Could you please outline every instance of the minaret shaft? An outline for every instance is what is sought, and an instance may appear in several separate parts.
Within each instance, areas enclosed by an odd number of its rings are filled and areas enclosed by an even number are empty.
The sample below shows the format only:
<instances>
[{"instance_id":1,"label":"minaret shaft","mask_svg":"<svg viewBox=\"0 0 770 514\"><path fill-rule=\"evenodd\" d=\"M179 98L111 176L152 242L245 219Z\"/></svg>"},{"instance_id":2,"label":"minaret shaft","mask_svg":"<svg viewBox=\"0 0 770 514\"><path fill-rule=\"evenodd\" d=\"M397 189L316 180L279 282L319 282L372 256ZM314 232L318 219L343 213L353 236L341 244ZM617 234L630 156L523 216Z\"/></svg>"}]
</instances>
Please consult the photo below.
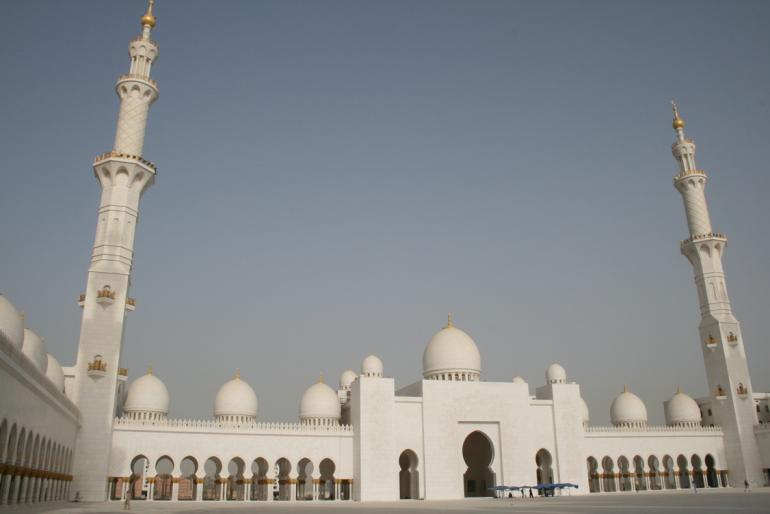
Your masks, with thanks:
<instances>
[{"instance_id":1,"label":"minaret shaft","mask_svg":"<svg viewBox=\"0 0 770 514\"><path fill-rule=\"evenodd\" d=\"M150 39L150 30L154 23L154 17L149 9L142 19L143 33L129 43L130 73L117 78L116 91L121 101L113 150L97 158L93 166L94 175L102 188L92 255L84 298L81 302L83 309L73 397L81 412L81 427L78 434L76 458L74 464L74 483L70 490L72 495L79 494L83 501L102 501L106 499L110 455L112 447L112 423L118 411L119 372L127 309L134 304L129 298L135 231L142 194L155 182L155 166L142 158L149 107L158 97L158 87L149 77L151 66L158 54L157 44Z\"/></svg>"},{"instance_id":2,"label":"minaret shaft","mask_svg":"<svg viewBox=\"0 0 770 514\"><path fill-rule=\"evenodd\" d=\"M757 423L748 368L740 326L731 309L722 262L727 240L725 236L713 232L705 195L706 173L697 169L695 162L695 143L684 136L684 123L674 105L674 127L678 139L672 146L672 152L679 165L679 173L674 179L674 185L682 196L690 237L681 243L681 250L693 267L701 314L699 333L714 417L723 429L725 440L725 450L730 480L733 486L743 485L744 480L757 485L764 482L754 427Z\"/></svg>"}]
</instances>

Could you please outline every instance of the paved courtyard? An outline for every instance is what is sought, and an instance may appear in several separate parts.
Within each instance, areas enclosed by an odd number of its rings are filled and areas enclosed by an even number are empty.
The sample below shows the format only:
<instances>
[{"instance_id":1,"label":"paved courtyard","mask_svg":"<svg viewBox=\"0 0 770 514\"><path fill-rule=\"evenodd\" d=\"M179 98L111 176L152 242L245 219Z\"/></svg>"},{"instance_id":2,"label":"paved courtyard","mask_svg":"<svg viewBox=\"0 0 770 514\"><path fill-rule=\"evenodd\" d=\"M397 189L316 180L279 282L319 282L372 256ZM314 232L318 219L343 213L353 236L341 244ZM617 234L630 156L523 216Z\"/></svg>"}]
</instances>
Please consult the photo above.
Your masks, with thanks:
<instances>
[{"instance_id":1,"label":"paved courtyard","mask_svg":"<svg viewBox=\"0 0 770 514\"><path fill-rule=\"evenodd\" d=\"M183 513L250 512L271 514L318 513L340 512L353 514L364 513L381 514L387 512L434 514L452 512L491 513L507 512L547 514L630 513L646 513L739 514L770 513L770 489L766 488L745 494L740 491L701 491L696 494L689 491L658 493L625 493L566 497L526 499L475 499L452 501L411 501L359 504L350 502L336 503L238 503L198 503L132 502L131 511L147 513ZM3 512L23 514L54 513L69 514L122 512L122 505L118 503L86 504L69 504L49 506L40 505L3 508Z\"/></svg>"}]
</instances>

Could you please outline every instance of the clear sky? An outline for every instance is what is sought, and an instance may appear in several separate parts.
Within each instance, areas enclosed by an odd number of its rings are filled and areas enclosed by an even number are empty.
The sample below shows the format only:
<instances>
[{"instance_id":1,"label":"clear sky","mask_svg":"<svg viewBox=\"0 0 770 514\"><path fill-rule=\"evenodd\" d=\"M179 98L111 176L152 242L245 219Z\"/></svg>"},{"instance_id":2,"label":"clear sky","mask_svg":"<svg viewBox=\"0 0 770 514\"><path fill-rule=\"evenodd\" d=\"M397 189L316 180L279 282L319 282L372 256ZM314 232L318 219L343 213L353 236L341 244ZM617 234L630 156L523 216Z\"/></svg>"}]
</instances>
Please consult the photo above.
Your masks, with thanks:
<instances>
[{"instance_id":1,"label":"clear sky","mask_svg":"<svg viewBox=\"0 0 770 514\"><path fill-rule=\"evenodd\" d=\"M255 1L158 0L154 36L162 50L152 73L162 91L150 114L145 156L159 165L157 181L141 201L132 289L138 309L128 317L122 362L134 379L151 364L170 389L172 417L209 417L218 387L238 369L259 395L261 420L296 420L300 395L321 373L335 386L340 373L375 352L400 387L420 379L422 350L450 313L481 349L484 380L507 381L520 374L534 387L543 384L545 367L558 360L581 386L595 423L608 422L609 404L625 383L646 402L652 422L663 422L662 403L680 386L694 397L708 394L697 329L699 314L691 267L679 251L679 240L688 237L680 196L674 188L670 99L676 98L698 147L698 165L709 173L708 195L714 228L730 237L725 264L734 310L741 322L755 391L770 391L770 230L768 146L770 139L770 2ZM0 160L0 291L27 313L28 325L45 337L49 351L65 365L74 364L80 321L76 298L84 289L100 194L90 166L94 156L111 149L118 106L113 80L128 69L127 43L139 33L144 1L6 1L1 32Z\"/></svg>"}]
</instances>

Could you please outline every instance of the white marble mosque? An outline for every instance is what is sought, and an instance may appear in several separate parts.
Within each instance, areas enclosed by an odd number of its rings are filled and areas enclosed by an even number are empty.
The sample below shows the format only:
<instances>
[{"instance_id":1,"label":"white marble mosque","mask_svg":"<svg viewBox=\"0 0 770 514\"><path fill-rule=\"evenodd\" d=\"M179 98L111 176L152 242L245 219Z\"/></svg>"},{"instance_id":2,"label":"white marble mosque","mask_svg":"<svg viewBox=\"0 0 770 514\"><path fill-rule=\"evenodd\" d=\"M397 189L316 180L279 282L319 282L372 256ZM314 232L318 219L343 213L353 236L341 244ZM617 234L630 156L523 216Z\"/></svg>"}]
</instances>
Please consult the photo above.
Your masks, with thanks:
<instances>
[{"instance_id":1,"label":"white marble mosque","mask_svg":"<svg viewBox=\"0 0 770 514\"><path fill-rule=\"evenodd\" d=\"M336 389L320 380L309 387L300 400L297 423L259 421L257 393L237 374L216 393L212 419L169 419L170 396L164 382L150 371L128 383L128 373L120 363L126 317L136 306L129 294L135 228L142 194L156 181L156 166L142 156L148 109L158 97L158 85L149 77L159 51L150 33L156 24L152 0L141 21L142 33L129 43L130 70L115 83L120 104L114 148L96 159L92 168L102 190L85 292L78 301L83 310L77 356L72 367L63 367L46 351L45 340L27 326L24 318L8 298L0 296L0 505L10 505L78 498L85 501L118 501L128 496L143 501L373 501L407 499L451 499L493 495L495 486L572 483L577 494L706 487L766 486L770 477L770 394L752 391L741 327L732 312L721 262L727 238L713 231L704 193L707 175L695 165L695 143L684 135L684 122L674 106L675 141L671 149L679 167L673 184L683 197L689 235L680 249L693 266L701 313L700 342L709 388L697 400L678 390L664 405L666 426L649 426L645 402L626 388L610 404L612 426L593 426L579 386L558 363L547 367L542 384L529 384L519 377L507 382L483 381L481 352L473 339L450 321L429 340L423 355L423 376L406 385L397 385L377 355L364 358L359 371L344 371Z\"/></svg>"}]
</instances>

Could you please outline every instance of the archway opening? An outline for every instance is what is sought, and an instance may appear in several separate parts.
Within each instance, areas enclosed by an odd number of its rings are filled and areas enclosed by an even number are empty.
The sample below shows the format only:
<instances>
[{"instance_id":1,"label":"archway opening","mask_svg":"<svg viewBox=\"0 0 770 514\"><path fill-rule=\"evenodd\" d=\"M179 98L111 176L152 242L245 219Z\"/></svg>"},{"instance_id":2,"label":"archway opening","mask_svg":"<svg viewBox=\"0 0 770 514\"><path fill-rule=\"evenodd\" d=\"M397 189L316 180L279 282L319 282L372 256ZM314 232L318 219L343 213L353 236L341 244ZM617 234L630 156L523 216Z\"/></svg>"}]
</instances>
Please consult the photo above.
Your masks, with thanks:
<instances>
[{"instance_id":1,"label":"archway opening","mask_svg":"<svg viewBox=\"0 0 770 514\"><path fill-rule=\"evenodd\" d=\"M193 457L189 456L183 459L180 464L180 475L177 495L179 500L187 501L196 499L197 485L196 475L198 467L197 461Z\"/></svg>"},{"instance_id":2,"label":"archway opening","mask_svg":"<svg viewBox=\"0 0 770 514\"><path fill-rule=\"evenodd\" d=\"M171 500L172 496L172 474L174 467L173 461L167 456L163 456L156 462L155 469L156 473L153 490L153 499L164 501Z\"/></svg>"},{"instance_id":3,"label":"archway opening","mask_svg":"<svg viewBox=\"0 0 770 514\"><path fill-rule=\"evenodd\" d=\"M334 473L336 469L336 466L332 460L328 458L324 458L319 465L320 477L318 496L318 500L335 500L335 480Z\"/></svg>"},{"instance_id":4,"label":"archway opening","mask_svg":"<svg viewBox=\"0 0 770 514\"><path fill-rule=\"evenodd\" d=\"M695 487L700 488L705 488L704 478L704 474L702 468L702 462L700 456L696 454L691 457L692 471L692 480Z\"/></svg>"},{"instance_id":5,"label":"archway opening","mask_svg":"<svg viewBox=\"0 0 770 514\"><path fill-rule=\"evenodd\" d=\"M666 489L675 489L677 488L675 476L676 474L674 462L672 457L668 455L663 457L664 475L664 484Z\"/></svg>"},{"instance_id":6,"label":"archway opening","mask_svg":"<svg viewBox=\"0 0 770 514\"><path fill-rule=\"evenodd\" d=\"M493 445L486 435L479 431L475 431L466 437L462 447L462 454L467 467L463 476L465 497L473 497L494 496L495 473L489 468L494 456Z\"/></svg>"},{"instance_id":7,"label":"archway opening","mask_svg":"<svg viewBox=\"0 0 770 514\"><path fill-rule=\"evenodd\" d=\"M643 490L647 490L647 483L644 466L644 461L641 456L634 456L634 486L637 491Z\"/></svg>"},{"instance_id":8,"label":"archway opening","mask_svg":"<svg viewBox=\"0 0 770 514\"><path fill-rule=\"evenodd\" d=\"M132 460L131 467L131 475L129 481L129 493L132 500L147 500L149 489L149 484L147 479L149 471L149 461L144 455L139 455Z\"/></svg>"},{"instance_id":9,"label":"archway opening","mask_svg":"<svg viewBox=\"0 0 770 514\"><path fill-rule=\"evenodd\" d=\"M613 460L609 456L605 456L602 461L603 477L602 476L603 484L603 490L606 492L615 492L616 490L615 481L614 464Z\"/></svg>"},{"instance_id":10,"label":"archway opening","mask_svg":"<svg viewBox=\"0 0 770 514\"><path fill-rule=\"evenodd\" d=\"M409 449L403 451L399 457L399 464L400 468L399 475L399 481L400 499L419 499L419 473L417 469L418 463L418 459L415 452Z\"/></svg>"},{"instance_id":11,"label":"archway opening","mask_svg":"<svg viewBox=\"0 0 770 514\"><path fill-rule=\"evenodd\" d=\"M296 488L296 500L313 500L313 482L312 475L314 467L309 458L304 458L299 461L297 469L298 473Z\"/></svg>"},{"instance_id":12,"label":"archway opening","mask_svg":"<svg viewBox=\"0 0 770 514\"><path fill-rule=\"evenodd\" d=\"M251 467L252 475L251 500L258 501L268 501L268 492L272 493L272 484L268 484L267 473L269 469L269 465L265 458L260 457L253 461Z\"/></svg>"},{"instance_id":13,"label":"archway opening","mask_svg":"<svg viewBox=\"0 0 770 514\"><path fill-rule=\"evenodd\" d=\"M680 488L685 489L689 489L691 486L689 474L688 469L688 465L687 458L683 455L679 455L677 459L679 482Z\"/></svg>"},{"instance_id":14,"label":"archway opening","mask_svg":"<svg viewBox=\"0 0 770 514\"><path fill-rule=\"evenodd\" d=\"M290 500L290 494L291 490L290 483L290 479L291 465L288 459L282 458L276 462L276 473L278 477L278 488L276 500L286 501Z\"/></svg>"},{"instance_id":15,"label":"archway opening","mask_svg":"<svg viewBox=\"0 0 770 514\"><path fill-rule=\"evenodd\" d=\"M660 465L659 461L657 457L651 454L648 459L648 464L650 481L649 486L651 490L661 490L663 487L661 481L659 466Z\"/></svg>"},{"instance_id":16,"label":"archway opening","mask_svg":"<svg viewBox=\"0 0 770 514\"><path fill-rule=\"evenodd\" d=\"M593 493L600 492L600 482L598 470L598 463L596 459L592 456L587 458L587 468L589 487L589 492Z\"/></svg>"},{"instance_id":17,"label":"archway opening","mask_svg":"<svg viewBox=\"0 0 770 514\"><path fill-rule=\"evenodd\" d=\"M228 464L228 475L227 482L226 500L231 501L243 501L245 498L245 490L244 475L245 463L240 457L234 457Z\"/></svg>"},{"instance_id":18,"label":"archway opening","mask_svg":"<svg viewBox=\"0 0 770 514\"><path fill-rule=\"evenodd\" d=\"M620 474L620 492L626 492L631 490L630 468L628 459L624 456L621 456L618 460L618 466Z\"/></svg>"},{"instance_id":19,"label":"archway opening","mask_svg":"<svg viewBox=\"0 0 770 514\"><path fill-rule=\"evenodd\" d=\"M718 487L719 485L718 477L717 472L715 468L715 461L712 455L707 454L705 458L705 463L707 468L706 475L707 483L709 487Z\"/></svg>"},{"instance_id":20,"label":"archway opening","mask_svg":"<svg viewBox=\"0 0 770 514\"><path fill-rule=\"evenodd\" d=\"M221 497L221 478L220 474L223 467L221 461L215 457L211 457L204 463L204 468L205 476L203 482L203 486L202 497L204 501L218 501Z\"/></svg>"}]
</instances>

